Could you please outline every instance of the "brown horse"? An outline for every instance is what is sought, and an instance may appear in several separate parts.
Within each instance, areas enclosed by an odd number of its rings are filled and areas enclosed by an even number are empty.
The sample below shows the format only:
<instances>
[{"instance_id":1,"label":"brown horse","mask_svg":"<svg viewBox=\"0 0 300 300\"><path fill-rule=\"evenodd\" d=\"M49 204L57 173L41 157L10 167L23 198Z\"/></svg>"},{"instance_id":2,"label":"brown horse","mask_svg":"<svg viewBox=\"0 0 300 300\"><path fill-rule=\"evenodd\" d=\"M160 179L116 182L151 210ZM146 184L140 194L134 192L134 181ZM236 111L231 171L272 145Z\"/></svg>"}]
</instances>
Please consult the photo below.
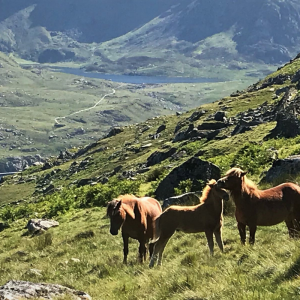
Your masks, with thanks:
<instances>
[{"instance_id":1,"label":"brown horse","mask_svg":"<svg viewBox=\"0 0 300 300\"><path fill-rule=\"evenodd\" d=\"M233 168L228 171L224 177L218 180L217 184L219 188L223 188L229 190L234 202L236 206L235 214L242 244L245 244L246 240L246 226L249 226L250 234L249 243L254 245L257 226L271 226L279 223L285 221L288 228L289 234L292 238L299 231L300 211L300 187L293 183L284 183L266 190L259 190L252 181L246 178L246 173L239 168Z\"/></svg>"},{"instance_id":2,"label":"brown horse","mask_svg":"<svg viewBox=\"0 0 300 300\"><path fill-rule=\"evenodd\" d=\"M120 195L117 199L113 199L107 206L107 214L110 219L110 233L113 235L117 235L120 228L122 227L122 235L124 247L124 258L123 262L127 264L128 246L128 241L130 237L139 241L139 256L140 262L146 259L147 245L148 241L153 238L154 228L153 229L154 218L160 215L162 211L160 204L156 199L148 197L137 198L135 195ZM153 251L153 245L149 245L150 258Z\"/></svg>"},{"instance_id":3,"label":"brown horse","mask_svg":"<svg viewBox=\"0 0 300 300\"><path fill-rule=\"evenodd\" d=\"M215 180L211 180L204 189L200 200L200 204L193 206L171 206L164 211L155 221L155 236L152 242L156 242L149 266L149 267L153 267L158 256L158 265L161 265L163 252L167 243L176 230L180 230L186 233L190 233L205 232L211 254L213 254L214 243L213 240L213 234L214 234L219 247L223 251L222 231L223 219L223 203L222 199L226 200L230 199L228 195L224 190L218 188Z\"/></svg>"}]
</instances>

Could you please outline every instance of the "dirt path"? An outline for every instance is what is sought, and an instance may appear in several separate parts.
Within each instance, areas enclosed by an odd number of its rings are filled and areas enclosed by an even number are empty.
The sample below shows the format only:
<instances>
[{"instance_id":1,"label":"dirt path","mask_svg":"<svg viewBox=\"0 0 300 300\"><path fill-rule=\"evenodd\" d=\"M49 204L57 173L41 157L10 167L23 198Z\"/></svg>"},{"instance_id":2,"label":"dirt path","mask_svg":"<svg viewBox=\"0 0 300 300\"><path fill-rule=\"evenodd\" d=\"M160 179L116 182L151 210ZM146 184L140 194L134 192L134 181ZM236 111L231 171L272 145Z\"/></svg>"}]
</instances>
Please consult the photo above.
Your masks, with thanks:
<instances>
[{"instance_id":1,"label":"dirt path","mask_svg":"<svg viewBox=\"0 0 300 300\"><path fill-rule=\"evenodd\" d=\"M112 89L112 92L109 93L104 95L101 99L92 106L88 108L77 111L70 114L66 116L62 117L56 117L54 120L56 124L59 124L59 119L64 119L76 114L83 112L88 111L98 106L107 96L114 95L116 93L116 89L118 89L125 84L123 83L115 89Z\"/></svg>"}]
</instances>

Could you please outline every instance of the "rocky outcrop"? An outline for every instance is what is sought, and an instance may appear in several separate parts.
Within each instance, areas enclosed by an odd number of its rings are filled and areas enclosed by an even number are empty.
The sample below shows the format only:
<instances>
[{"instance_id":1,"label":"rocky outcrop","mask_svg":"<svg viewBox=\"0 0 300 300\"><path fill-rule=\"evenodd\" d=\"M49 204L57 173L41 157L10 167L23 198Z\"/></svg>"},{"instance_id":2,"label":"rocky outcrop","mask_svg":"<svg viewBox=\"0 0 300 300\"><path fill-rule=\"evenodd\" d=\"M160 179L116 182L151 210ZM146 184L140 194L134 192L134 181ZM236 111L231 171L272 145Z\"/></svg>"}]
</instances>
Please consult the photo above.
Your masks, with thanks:
<instances>
[{"instance_id":1,"label":"rocky outcrop","mask_svg":"<svg viewBox=\"0 0 300 300\"><path fill-rule=\"evenodd\" d=\"M216 179L216 180L220 178L220 169L215 165L207 161L202 160L196 157L193 157L188 160L179 166L173 169L160 183L155 192L157 199L165 199L169 197L174 196L174 188L178 187L179 183L188 179L191 179L193 182L193 190L200 190L204 187L199 183L199 180L205 183L206 182L211 179Z\"/></svg>"},{"instance_id":2,"label":"rocky outcrop","mask_svg":"<svg viewBox=\"0 0 300 300\"><path fill-rule=\"evenodd\" d=\"M147 163L146 166L149 167L159 163L163 161L172 156L176 152L176 148L171 148L171 149L165 152L156 151L151 154L147 159Z\"/></svg>"},{"instance_id":3,"label":"rocky outcrop","mask_svg":"<svg viewBox=\"0 0 300 300\"><path fill-rule=\"evenodd\" d=\"M48 228L59 226L59 222L53 220L43 219L32 219L30 220L29 220L26 226L27 229L30 234L36 234L44 231L50 229Z\"/></svg>"},{"instance_id":4,"label":"rocky outcrop","mask_svg":"<svg viewBox=\"0 0 300 300\"><path fill-rule=\"evenodd\" d=\"M294 176L300 174L300 155L295 155L284 159L275 160L273 163L272 167L267 171L265 175L261 181L263 182L272 183L277 181L281 182L283 178L287 178L290 175Z\"/></svg>"},{"instance_id":5,"label":"rocky outcrop","mask_svg":"<svg viewBox=\"0 0 300 300\"><path fill-rule=\"evenodd\" d=\"M44 162L44 158L37 154L38 155L30 156L21 156L9 157L5 159L5 161L0 162L0 173L18 172L21 171L37 162Z\"/></svg>"},{"instance_id":6,"label":"rocky outcrop","mask_svg":"<svg viewBox=\"0 0 300 300\"><path fill-rule=\"evenodd\" d=\"M124 131L123 130L121 127L115 127L113 128L112 128L106 136L106 138L114 136Z\"/></svg>"},{"instance_id":7,"label":"rocky outcrop","mask_svg":"<svg viewBox=\"0 0 300 300\"><path fill-rule=\"evenodd\" d=\"M274 129L271 130L270 134L268 134L265 138L265 140L273 138L277 138L281 137L290 138L294 137L300 134L300 122L296 116L287 112L277 113L276 119L277 123Z\"/></svg>"},{"instance_id":8,"label":"rocky outcrop","mask_svg":"<svg viewBox=\"0 0 300 300\"><path fill-rule=\"evenodd\" d=\"M61 285L55 284L40 283L36 283L25 281L11 280L4 285L0 287L0 299L7 300L28 299L32 298L37 299L57 299L57 297L68 297L68 299L81 300L90 300L92 299L89 295L84 292L72 289Z\"/></svg>"}]
</instances>

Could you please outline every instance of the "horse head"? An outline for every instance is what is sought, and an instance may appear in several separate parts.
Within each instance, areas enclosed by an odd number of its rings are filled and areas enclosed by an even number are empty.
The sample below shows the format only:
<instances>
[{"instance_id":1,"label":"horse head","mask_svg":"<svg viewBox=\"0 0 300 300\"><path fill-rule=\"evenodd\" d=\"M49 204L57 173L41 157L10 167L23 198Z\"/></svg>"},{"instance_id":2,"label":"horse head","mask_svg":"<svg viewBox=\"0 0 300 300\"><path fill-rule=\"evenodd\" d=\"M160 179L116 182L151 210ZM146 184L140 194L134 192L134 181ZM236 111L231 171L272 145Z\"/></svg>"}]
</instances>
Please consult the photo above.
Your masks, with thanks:
<instances>
[{"instance_id":1,"label":"horse head","mask_svg":"<svg viewBox=\"0 0 300 300\"><path fill-rule=\"evenodd\" d=\"M210 193L212 193L212 198L217 199L223 199L224 201L228 201L229 199L229 195L226 191L219 187L218 186L216 180L210 180L207 184L210 188Z\"/></svg>"},{"instance_id":2,"label":"horse head","mask_svg":"<svg viewBox=\"0 0 300 300\"><path fill-rule=\"evenodd\" d=\"M241 185L245 175L248 173L246 172L245 172L239 168L232 168L226 173L224 177L220 178L217 182L217 187L219 188L223 188L231 191L238 187L241 187Z\"/></svg>"},{"instance_id":3,"label":"horse head","mask_svg":"<svg viewBox=\"0 0 300 300\"><path fill-rule=\"evenodd\" d=\"M123 224L125 220L126 216L126 212L122 208L122 200L118 199L114 199L108 203L107 208L107 215L110 219L110 233L113 235L117 235L119 230Z\"/></svg>"}]
</instances>

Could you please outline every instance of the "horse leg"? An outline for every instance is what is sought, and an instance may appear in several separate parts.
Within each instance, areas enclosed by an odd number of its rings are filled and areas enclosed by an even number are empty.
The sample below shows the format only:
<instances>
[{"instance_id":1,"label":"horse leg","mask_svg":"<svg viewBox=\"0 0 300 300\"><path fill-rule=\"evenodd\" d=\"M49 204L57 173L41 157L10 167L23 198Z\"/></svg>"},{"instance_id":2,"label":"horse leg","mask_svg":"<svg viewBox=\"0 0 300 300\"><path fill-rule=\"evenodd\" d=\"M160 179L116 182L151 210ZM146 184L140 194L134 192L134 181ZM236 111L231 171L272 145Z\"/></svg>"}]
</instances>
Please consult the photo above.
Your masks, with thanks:
<instances>
[{"instance_id":1,"label":"horse leg","mask_svg":"<svg viewBox=\"0 0 300 300\"><path fill-rule=\"evenodd\" d=\"M162 260L163 252L167 243L168 243L169 239L170 238L167 238L163 240L160 246L158 257L158 266L161 266L162 264Z\"/></svg>"},{"instance_id":2,"label":"horse leg","mask_svg":"<svg viewBox=\"0 0 300 300\"><path fill-rule=\"evenodd\" d=\"M146 257L147 248L146 247L146 243L144 238L140 238L142 239L139 239L139 244L140 242L139 249L139 258L141 264L143 261Z\"/></svg>"},{"instance_id":3,"label":"horse leg","mask_svg":"<svg viewBox=\"0 0 300 300\"><path fill-rule=\"evenodd\" d=\"M155 243L150 243L149 246L149 253L150 259L151 259L153 252L153 248L154 250Z\"/></svg>"},{"instance_id":4,"label":"horse leg","mask_svg":"<svg viewBox=\"0 0 300 300\"><path fill-rule=\"evenodd\" d=\"M295 231L294 224L292 220L286 220L285 222L288 229L288 231L290 238L294 238L295 236Z\"/></svg>"},{"instance_id":5,"label":"horse leg","mask_svg":"<svg viewBox=\"0 0 300 300\"><path fill-rule=\"evenodd\" d=\"M222 227L220 227L214 231L214 234L218 245L221 251L224 252L224 246L222 238Z\"/></svg>"},{"instance_id":6,"label":"horse leg","mask_svg":"<svg viewBox=\"0 0 300 300\"><path fill-rule=\"evenodd\" d=\"M210 254L213 255L214 244L213 239L213 231L212 231L208 230L210 231L205 231L206 236L208 243L208 245L210 250Z\"/></svg>"},{"instance_id":7,"label":"horse leg","mask_svg":"<svg viewBox=\"0 0 300 300\"><path fill-rule=\"evenodd\" d=\"M124 245L123 248L124 257L123 262L125 264L127 264L127 258L129 250L128 251L128 246L129 236L126 234L122 232L123 244Z\"/></svg>"},{"instance_id":8,"label":"horse leg","mask_svg":"<svg viewBox=\"0 0 300 300\"><path fill-rule=\"evenodd\" d=\"M157 255L159 248L159 239L156 243L150 244L150 246L153 245L152 247L153 249L150 260L149 267L149 268L153 268L155 263L157 259ZM149 251L150 253L150 248Z\"/></svg>"},{"instance_id":9,"label":"horse leg","mask_svg":"<svg viewBox=\"0 0 300 300\"><path fill-rule=\"evenodd\" d=\"M250 245L254 245L255 241L255 235L257 227L256 225L252 225L250 226L249 227L250 235L249 239L249 243Z\"/></svg>"},{"instance_id":10,"label":"horse leg","mask_svg":"<svg viewBox=\"0 0 300 300\"><path fill-rule=\"evenodd\" d=\"M238 222L237 225L239 231L241 242L244 246L245 245L246 239L246 225L242 223Z\"/></svg>"},{"instance_id":11,"label":"horse leg","mask_svg":"<svg viewBox=\"0 0 300 300\"><path fill-rule=\"evenodd\" d=\"M154 265L158 258L158 263L156 264L160 266L162 263L162 255L166 245L168 241L172 235L171 233L171 236L167 237L162 237L162 235L156 243L155 242L154 248L149 265L150 268L154 267Z\"/></svg>"}]
</instances>

